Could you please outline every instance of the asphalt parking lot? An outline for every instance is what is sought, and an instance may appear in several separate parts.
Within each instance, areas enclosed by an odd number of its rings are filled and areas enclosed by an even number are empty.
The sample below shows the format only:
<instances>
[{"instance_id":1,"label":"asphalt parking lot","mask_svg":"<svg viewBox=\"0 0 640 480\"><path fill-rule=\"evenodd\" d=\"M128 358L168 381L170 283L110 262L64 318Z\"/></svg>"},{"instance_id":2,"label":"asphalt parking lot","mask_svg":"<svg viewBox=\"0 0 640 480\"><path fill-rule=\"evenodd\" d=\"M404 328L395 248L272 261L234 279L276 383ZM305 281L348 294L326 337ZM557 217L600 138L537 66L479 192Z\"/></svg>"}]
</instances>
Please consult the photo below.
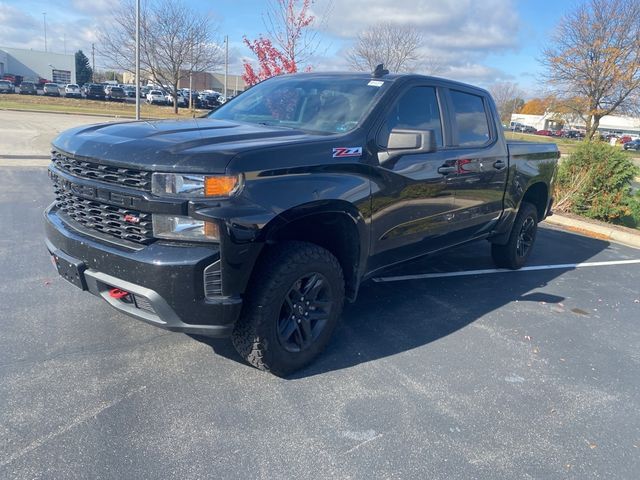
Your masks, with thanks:
<instances>
[{"instance_id":1,"label":"asphalt parking lot","mask_svg":"<svg viewBox=\"0 0 640 480\"><path fill-rule=\"evenodd\" d=\"M72 287L55 274L42 240L41 213L52 198L44 167L4 167L0 185L0 213L4 227L0 242L0 319L0 478L615 478L635 478L640 469L639 332L640 296L637 285L640 263L440 277L452 272L492 268L488 245L483 242L389 272L386 276L437 274L428 278L364 284L358 301L345 309L344 320L327 352L312 366L289 379L279 379L242 364L228 343L165 332L114 312L107 304ZM640 251L544 227L530 265L640 260Z\"/></svg>"},{"instance_id":2,"label":"asphalt parking lot","mask_svg":"<svg viewBox=\"0 0 640 480\"><path fill-rule=\"evenodd\" d=\"M122 315L97 298L79 291L56 275L43 242L42 212L53 198L39 150L25 149L24 157L0 158L0 279L0 479L241 478L453 478L636 479L640 470L640 290L640 250L545 227L541 231L528 271L494 272L488 244L481 242L386 272L378 280L365 283L355 304L348 305L331 345L315 364L288 379L275 378L243 364L229 343L167 332ZM1 125L0 149L9 149L12 142Z\"/></svg>"}]
</instances>

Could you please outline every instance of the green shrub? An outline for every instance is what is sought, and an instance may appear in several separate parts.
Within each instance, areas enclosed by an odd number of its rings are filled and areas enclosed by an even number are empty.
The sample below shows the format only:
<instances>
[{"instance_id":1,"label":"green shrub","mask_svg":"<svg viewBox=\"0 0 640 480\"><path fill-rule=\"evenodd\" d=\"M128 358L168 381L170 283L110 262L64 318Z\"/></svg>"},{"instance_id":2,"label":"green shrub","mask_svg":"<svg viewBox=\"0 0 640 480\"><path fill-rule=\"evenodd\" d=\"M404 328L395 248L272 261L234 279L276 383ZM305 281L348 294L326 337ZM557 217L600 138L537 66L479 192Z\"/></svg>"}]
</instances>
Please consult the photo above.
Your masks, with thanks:
<instances>
[{"instance_id":1,"label":"green shrub","mask_svg":"<svg viewBox=\"0 0 640 480\"><path fill-rule=\"evenodd\" d=\"M640 171L621 150L603 142L583 142L570 157L560 163L555 189L556 210L567 211L591 218L616 223L622 223L624 219L633 218L634 210L640 207L631 191L631 182Z\"/></svg>"}]
</instances>

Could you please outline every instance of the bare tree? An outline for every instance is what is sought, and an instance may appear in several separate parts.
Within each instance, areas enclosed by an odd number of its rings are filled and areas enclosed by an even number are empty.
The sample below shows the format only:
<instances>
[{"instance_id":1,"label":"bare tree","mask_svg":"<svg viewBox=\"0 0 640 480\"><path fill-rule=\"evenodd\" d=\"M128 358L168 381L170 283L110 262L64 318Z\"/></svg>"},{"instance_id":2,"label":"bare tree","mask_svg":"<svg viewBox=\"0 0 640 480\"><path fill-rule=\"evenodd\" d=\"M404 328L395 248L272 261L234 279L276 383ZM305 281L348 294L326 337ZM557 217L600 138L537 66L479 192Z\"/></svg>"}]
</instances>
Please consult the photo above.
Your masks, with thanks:
<instances>
[{"instance_id":1,"label":"bare tree","mask_svg":"<svg viewBox=\"0 0 640 480\"><path fill-rule=\"evenodd\" d=\"M209 17L187 7L183 0L148 0L141 5L141 21L140 48L141 69L151 76L154 82L167 87L173 98L174 112L178 111L177 95L178 85L181 79L188 78L190 73L214 70L222 64L222 51L213 36L216 31ZM115 9L111 21L99 32L100 54L109 61L111 67L133 72L135 68L134 58L135 52L135 9L131 0L127 0Z\"/></svg>"},{"instance_id":2,"label":"bare tree","mask_svg":"<svg viewBox=\"0 0 640 480\"><path fill-rule=\"evenodd\" d=\"M494 100L502 121L509 124L512 114L519 110L519 109L524 103L523 98L524 94L517 84L510 82L500 82L492 85L489 89Z\"/></svg>"},{"instance_id":3,"label":"bare tree","mask_svg":"<svg viewBox=\"0 0 640 480\"><path fill-rule=\"evenodd\" d=\"M380 23L364 31L358 35L355 44L347 53L347 60L356 71L373 71L377 64L383 63L391 72L406 72L417 68L421 59L419 51L423 41L421 33L416 29L412 27L387 23Z\"/></svg>"},{"instance_id":4,"label":"bare tree","mask_svg":"<svg viewBox=\"0 0 640 480\"><path fill-rule=\"evenodd\" d=\"M566 105L573 105L574 111L579 114L586 125L587 135L590 140L596 132L603 116L628 108L630 98L640 87L640 2L636 0L589 0L577 6L575 10L563 17L552 40L553 45L543 50L541 62L546 68L546 77L558 98L570 100Z\"/></svg>"}]
</instances>

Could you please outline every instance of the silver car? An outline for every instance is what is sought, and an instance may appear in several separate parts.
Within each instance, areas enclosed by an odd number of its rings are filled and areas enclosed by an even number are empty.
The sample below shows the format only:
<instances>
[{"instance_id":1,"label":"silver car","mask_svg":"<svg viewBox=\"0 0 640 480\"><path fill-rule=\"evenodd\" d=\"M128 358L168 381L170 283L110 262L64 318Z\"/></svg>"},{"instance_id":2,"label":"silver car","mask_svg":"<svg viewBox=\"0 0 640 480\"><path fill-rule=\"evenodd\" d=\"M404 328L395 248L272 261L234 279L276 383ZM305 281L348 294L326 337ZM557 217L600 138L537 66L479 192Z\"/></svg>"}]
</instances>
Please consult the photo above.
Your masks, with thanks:
<instances>
[{"instance_id":1,"label":"silver car","mask_svg":"<svg viewBox=\"0 0 640 480\"><path fill-rule=\"evenodd\" d=\"M10 82L6 80L0 80L0 93L15 93L15 86Z\"/></svg>"}]
</instances>

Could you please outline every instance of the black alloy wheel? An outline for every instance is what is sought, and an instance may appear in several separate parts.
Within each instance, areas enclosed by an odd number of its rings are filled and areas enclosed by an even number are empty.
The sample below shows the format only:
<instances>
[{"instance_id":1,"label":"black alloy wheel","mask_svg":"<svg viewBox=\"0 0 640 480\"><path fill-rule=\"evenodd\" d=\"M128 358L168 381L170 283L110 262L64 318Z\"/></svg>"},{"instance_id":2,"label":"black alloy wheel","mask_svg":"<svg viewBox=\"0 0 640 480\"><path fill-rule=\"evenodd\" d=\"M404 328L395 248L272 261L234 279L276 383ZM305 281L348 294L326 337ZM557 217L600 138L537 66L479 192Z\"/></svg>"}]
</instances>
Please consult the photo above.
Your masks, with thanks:
<instances>
[{"instance_id":1,"label":"black alloy wheel","mask_svg":"<svg viewBox=\"0 0 640 480\"><path fill-rule=\"evenodd\" d=\"M280 315L277 324L277 333L278 339L283 348L290 352L300 352L309 348L320 335L328 323L333 302L331 290L328 286L328 280L320 273L314 272L305 275L295 281L286 295L280 311Z\"/></svg>"},{"instance_id":2,"label":"black alloy wheel","mask_svg":"<svg viewBox=\"0 0 640 480\"><path fill-rule=\"evenodd\" d=\"M533 245L535 237L536 225L535 220L531 217L527 217L522 226L519 233L516 245L517 253L518 257L526 257Z\"/></svg>"}]
</instances>

